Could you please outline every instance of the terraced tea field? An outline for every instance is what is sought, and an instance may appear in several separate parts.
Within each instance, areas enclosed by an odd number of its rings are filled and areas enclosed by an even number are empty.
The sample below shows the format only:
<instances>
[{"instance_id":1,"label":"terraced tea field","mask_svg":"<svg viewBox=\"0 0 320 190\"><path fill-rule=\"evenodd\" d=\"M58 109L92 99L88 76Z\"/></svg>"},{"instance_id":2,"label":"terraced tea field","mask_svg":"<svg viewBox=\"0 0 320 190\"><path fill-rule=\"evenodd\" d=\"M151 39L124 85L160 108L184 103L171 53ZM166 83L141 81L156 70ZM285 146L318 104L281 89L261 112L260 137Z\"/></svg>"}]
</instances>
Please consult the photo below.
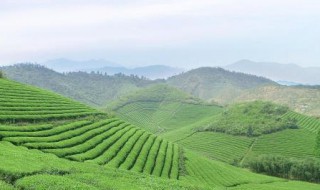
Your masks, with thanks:
<instances>
[{"instance_id":1,"label":"terraced tea field","mask_svg":"<svg viewBox=\"0 0 320 190\"><path fill-rule=\"evenodd\" d=\"M140 101L128 104L116 110L117 115L124 120L143 128L153 133L162 134L173 130L180 129L189 125L195 122L211 116L216 114L220 112L221 108L217 106L213 106L198 104L191 104L179 102L167 101L160 101L146 102Z\"/></svg>"},{"instance_id":2,"label":"terraced tea field","mask_svg":"<svg viewBox=\"0 0 320 190\"><path fill-rule=\"evenodd\" d=\"M288 117L289 117L297 119L298 123L298 125L307 130L313 133L317 133L320 129L320 120L312 117L310 116L303 115L296 112L290 112L285 116Z\"/></svg>"},{"instance_id":3,"label":"terraced tea field","mask_svg":"<svg viewBox=\"0 0 320 190\"><path fill-rule=\"evenodd\" d=\"M0 121L3 122L13 123L18 122L31 122L64 119L77 118L92 115L102 114L96 110L95 110L77 102L71 100L47 91L42 90L34 87L24 85L4 79L0 79Z\"/></svg>"},{"instance_id":4,"label":"terraced tea field","mask_svg":"<svg viewBox=\"0 0 320 190\"><path fill-rule=\"evenodd\" d=\"M283 179L256 174L244 169L235 167L213 159L231 162L247 153L246 148L252 146L252 138L244 137L233 138L229 135L222 136L217 133L198 132L194 133L193 129L200 124L205 124L207 120L221 111L220 107L176 102L150 102L154 109L144 112L148 116L152 115L152 121L156 121L163 130L172 133L167 137L176 135L175 139L183 146L178 145L144 130L148 125L139 128L118 118L114 118L78 103L50 92L0 79L2 93L0 97L7 102L1 101L0 108L3 118L0 122L0 189L16 190L20 189L29 190L39 189L43 190L50 189L54 190L63 189L170 189L240 189L264 189L269 188L282 190L285 185L289 189L318 189L318 185L299 182L289 182ZM140 113L133 113L141 117L141 121L145 120L142 109ZM305 129L300 129L307 131L306 136L300 135L301 138L306 138L310 132ZM308 148L304 155L310 154ZM182 131L184 135L178 135ZM296 146L298 152L300 147ZM298 138L299 134L293 137ZM133 106L133 110L137 107Z\"/></svg>"},{"instance_id":5,"label":"terraced tea field","mask_svg":"<svg viewBox=\"0 0 320 190\"><path fill-rule=\"evenodd\" d=\"M306 158L315 157L314 150L316 135L306 130L302 129L296 130L287 130L272 134L263 136L258 139L255 143L252 149L252 154L256 155L267 154L272 154L285 156L289 157L300 158Z\"/></svg>"},{"instance_id":6,"label":"terraced tea field","mask_svg":"<svg viewBox=\"0 0 320 190\"><path fill-rule=\"evenodd\" d=\"M118 119L113 118L94 122L87 120L82 120L58 126L46 126L41 125L28 127L28 126L12 129L12 127L0 126L0 133L2 140L11 142L14 144L24 146L33 149L38 149L44 152L52 153L60 157L76 161L96 163L100 165L108 166L128 170L132 170L163 177L177 179L178 175L179 149L176 145L122 121Z\"/></svg>"},{"instance_id":7,"label":"terraced tea field","mask_svg":"<svg viewBox=\"0 0 320 190\"><path fill-rule=\"evenodd\" d=\"M177 142L184 147L185 147L198 153L208 157L214 159L229 163L233 163L235 159L236 160L240 160L244 156L254 139L246 137L242 137L219 133L207 132L197 132L187 138Z\"/></svg>"},{"instance_id":8,"label":"terraced tea field","mask_svg":"<svg viewBox=\"0 0 320 190\"><path fill-rule=\"evenodd\" d=\"M244 170L239 168L233 167L224 163L219 162L215 161L202 157L200 157L196 154L192 152L186 151L186 157L188 158L186 161L186 169L189 175L185 177L187 180L194 181L194 183L202 183L214 187L214 186L227 188L236 186L240 184L255 183L262 184L266 183L281 182L285 181L285 180L277 178L255 174L253 173L248 173Z\"/></svg>"},{"instance_id":9,"label":"terraced tea field","mask_svg":"<svg viewBox=\"0 0 320 190\"><path fill-rule=\"evenodd\" d=\"M109 167L102 167L94 163L82 162L76 162L65 159L59 158L53 154L48 154L38 150L31 150L21 146L16 146L8 142L0 141L0 148L1 152L0 157L0 177L1 175L0 186L0 190L20 190L18 189L32 190L36 189L43 190L49 189L53 190L68 189L76 190L81 189L95 189L93 190L99 189L103 190L108 189L131 189L135 190L142 189L187 189L192 185L187 182L183 182L180 180L168 180L168 178L163 178L125 170L121 170Z\"/></svg>"},{"instance_id":10,"label":"terraced tea field","mask_svg":"<svg viewBox=\"0 0 320 190\"><path fill-rule=\"evenodd\" d=\"M316 131L320 129L320 121L314 118L293 112L290 112L283 117L297 118L299 129L288 129L274 133L251 138L231 135L215 132L195 132L191 130L180 130L172 131L172 134L166 136L173 140L174 140L174 136L184 136L184 138L178 139L176 142L184 147L199 153L207 157L229 163L240 162L241 164L246 162L248 157L252 157L267 154L279 155L292 158L316 158L314 150L316 139Z\"/></svg>"}]
</instances>

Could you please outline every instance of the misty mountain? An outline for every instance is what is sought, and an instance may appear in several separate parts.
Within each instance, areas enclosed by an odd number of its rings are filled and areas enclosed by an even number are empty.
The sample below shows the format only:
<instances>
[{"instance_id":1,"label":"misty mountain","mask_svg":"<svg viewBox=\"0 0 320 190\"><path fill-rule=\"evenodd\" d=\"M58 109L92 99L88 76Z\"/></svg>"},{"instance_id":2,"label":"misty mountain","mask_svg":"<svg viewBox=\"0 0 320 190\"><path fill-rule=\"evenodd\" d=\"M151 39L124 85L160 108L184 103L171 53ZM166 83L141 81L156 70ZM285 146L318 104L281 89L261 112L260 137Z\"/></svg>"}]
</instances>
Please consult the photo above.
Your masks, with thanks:
<instances>
[{"instance_id":1,"label":"misty mountain","mask_svg":"<svg viewBox=\"0 0 320 190\"><path fill-rule=\"evenodd\" d=\"M214 101L222 103L227 103L231 99L237 96L244 91L250 89L266 85L279 85L276 83L266 78L237 72L233 72L225 70L221 68L203 67L202 68L194 69L179 75L171 77L167 80L167 83L176 87L194 96L205 100Z\"/></svg>"},{"instance_id":2,"label":"misty mountain","mask_svg":"<svg viewBox=\"0 0 320 190\"><path fill-rule=\"evenodd\" d=\"M113 75L118 73L122 73L126 75L133 75L142 76L146 77L150 79L162 79L170 77L179 74L185 70L163 65L150 65L152 66L138 67L134 68L118 67L105 67L97 69L87 70L88 71L98 71L102 73L106 73L109 75Z\"/></svg>"},{"instance_id":3,"label":"misty mountain","mask_svg":"<svg viewBox=\"0 0 320 190\"><path fill-rule=\"evenodd\" d=\"M196 97L200 98L204 100L216 102L222 104L228 104L236 102L259 100L265 100L286 105L295 110L304 113L312 115L320 115L319 104L320 88L316 86L296 86L292 87L280 85L266 78L236 72L232 72L219 68L199 68L171 77L166 80L150 80L135 76L127 76L122 74L118 74L111 76L102 74L83 72L60 73L40 65L28 64L17 64L19 65L0 67L6 77L23 83L37 86L41 88L47 89L82 102L86 104L98 107L104 107L108 104L116 100L129 94L132 94L138 91L143 92L143 90L151 85L158 84L168 84Z\"/></svg>"},{"instance_id":4,"label":"misty mountain","mask_svg":"<svg viewBox=\"0 0 320 190\"><path fill-rule=\"evenodd\" d=\"M58 59L50 60L41 64L49 68L59 72L70 72L81 71L90 72L95 71L93 72L107 73L108 75L112 75L120 73L127 75L133 75L142 76L146 77L150 79L154 79L167 78L174 75L179 74L185 70L163 65L154 65L132 68L128 68L116 63L101 59L99 60L91 59L93 60L80 61L76 61L62 58Z\"/></svg>"},{"instance_id":5,"label":"misty mountain","mask_svg":"<svg viewBox=\"0 0 320 190\"><path fill-rule=\"evenodd\" d=\"M63 58L59 58L61 59L55 59L47 61L43 63L41 63L41 65L45 65L49 68L59 72L66 72L81 71L92 70L97 69L103 67L118 67L122 66L116 63L101 59L94 59L82 61L76 61Z\"/></svg>"},{"instance_id":6,"label":"misty mountain","mask_svg":"<svg viewBox=\"0 0 320 190\"><path fill-rule=\"evenodd\" d=\"M5 77L22 83L29 84L42 88L47 89L89 105L99 107L104 106L109 102L116 99L120 96L147 86L162 81L153 81L135 76L128 76L121 74L117 74L113 76L99 74L95 73L79 72L60 73L40 65L30 64L19 64L17 65L1 67L0 68L5 74Z\"/></svg>"},{"instance_id":7,"label":"misty mountain","mask_svg":"<svg viewBox=\"0 0 320 190\"><path fill-rule=\"evenodd\" d=\"M305 68L294 64L282 64L270 62L256 62L248 60L242 60L228 66L224 67L229 70L234 71L257 75L269 78L275 81L285 81L293 83L304 84L315 85L320 84L320 68L314 67Z\"/></svg>"},{"instance_id":8,"label":"misty mountain","mask_svg":"<svg viewBox=\"0 0 320 190\"><path fill-rule=\"evenodd\" d=\"M103 106L119 97L152 84L165 83L177 87L185 92L205 100L221 102L225 102L237 95L244 90L267 84L277 84L266 78L240 73L227 71L221 68L215 68L207 67L195 69L169 78L166 80L150 80L143 77L139 77L135 75L127 76L123 74L117 74L112 76L108 75L101 71L97 72L76 72L60 73L40 65L28 64L17 64L19 65L8 66L0 68L8 78L24 83L33 85L56 92L63 95L93 106ZM161 67L148 67L150 71L159 71L154 68L162 68ZM141 72L147 70L144 68L135 70Z\"/></svg>"}]
</instances>

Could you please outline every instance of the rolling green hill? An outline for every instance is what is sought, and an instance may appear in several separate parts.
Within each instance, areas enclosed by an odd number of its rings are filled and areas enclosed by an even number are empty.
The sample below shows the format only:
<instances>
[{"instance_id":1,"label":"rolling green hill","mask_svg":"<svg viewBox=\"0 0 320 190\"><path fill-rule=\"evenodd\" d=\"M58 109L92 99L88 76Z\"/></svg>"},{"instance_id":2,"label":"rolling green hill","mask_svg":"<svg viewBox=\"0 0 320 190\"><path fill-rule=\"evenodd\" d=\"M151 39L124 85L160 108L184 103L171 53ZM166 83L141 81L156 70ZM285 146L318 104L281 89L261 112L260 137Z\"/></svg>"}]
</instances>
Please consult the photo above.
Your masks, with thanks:
<instances>
[{"instance_id":1,"label":"rolling green hill","mask_svg":"<svg viewBox=\"0 0 320 190\"><path fill-rule=\"evenodd\" d=\"M241 102L258 100L269 101L286 106L298 112L309 115L316 116L320 116L320 90L319 86L285 86L279 85L272 81L265 78L255 76L241 73L227 71L219 68L198 68L176 76L171 77L167 81L167 83L195 96L204 100L216 102L222 105L228 105Z\"/></svg>"},{"instance_id":2,"label":"rolling green hill","mask_svg":"<svg viewBox=\"0 0 320 190\"><path fill-rule=\"evenodd\" d=\"M118 98L117 100L111 103L108 107L109 107L114 110L117 110L131 103L140 102L177 102L190 103L197 104L204 103L203 101L188 94L173 87L169 86L165 84L155 84L140 90L135 91L131 93Z\"/></svg>"},{"instance_id":3,"label":"rolling green hill","mask_svg":"<svg viewBox=\"0 0 320 190\"><path fill-rule=\"evenodd\" d=\"M202 101L187 94L177 89L164 84L158 84L135 92L121 98L110 106L111 108L120 118L154 133L163 134L173 130L183 128L195 122L216 114L222 109L219 106L206 104Z\"/></svg>"},{"instance_id":4,"label":"rolling green hill","mask_svg":"<svg viewBox=\"0 0 320 190\"><path fill-rule=\"evenodd\" d=\"M266 85L276 85L276 83L272 81L265 78L259 77L252 75L227 71L221 68L202 67L202 68L195 69L179 75L171 77L167 80L167 83L176 87L186 92L191 94L196 97L206 100L220 102L220 100L227 100L232 99L242 92L246 90Z\"/></svg>"},{"instance_id":5,"label":"rolling green hill","mask_svg":"<svg viewBox=\"0 0 320 190\"><path fill-rule=\"evenodd\" d=\"M25 97L30 97L29 100L33 100L34 112L42 110L44 103L50 99L51 107L58 107L62 101L71 107L75 105L82 106L90 110L86 117L67 118L63 117L58 120L45 119L41 120L35 120L27 112L22 115L33 123L22 123L18 120L13 120L9 123L1 122L0 127L0 180L1 188L12 189L129 189L240 189L265 188L280 189L284 186L289 189L300 189L304 187L310 189L318 189L318 185L300 182L293 182L278 178L255 174L243 169L203 157L163 138L154 135L117 118L111 118L106 115L102 115L98 117L92 117L96 112L92 109L57 95L38 89L6 80L2 80L1 87L4 92L15 89L12 95L24 92ZM14 108L16 105L14 101L9 101L6 107L8 112L12 111L9 105ZM209 108L214 110L207 115L213 115L221 109L215 105ZM191 116L195 113L181 114L178 118L186 118ZM7 97L0 93L0 98ZM194 104L198 106L208 106L200 104Z\"/></svg>"},{"instance_id":6,"label":"rolling green hill","mask_svg":"<svg viewBox=\"0 0 320 190\"><path fill-rule=\"evenodd\" d=\"M104 73L87 73L81 72L59 73L39 65L29 64L18 64L18 65L2 67L0 69L3 70L7 78L53 91L62 95L73 99L94 107L104 107L119 98L138 90L143 89L153 84L168 84L205 101L216 102L222 105L226 105L239 102L247 101L260 100L271 101L275 103L287 106L296 111L302 113L315 116L320 116L320 92L319 87L305 86L289 87L280 85L267 79L241 73L231 72L218 68L198 68L176 76L171 77L167 80L150 80L133 76L127 76L120 74L109 76Z\"/></svg>"}]
</instances>

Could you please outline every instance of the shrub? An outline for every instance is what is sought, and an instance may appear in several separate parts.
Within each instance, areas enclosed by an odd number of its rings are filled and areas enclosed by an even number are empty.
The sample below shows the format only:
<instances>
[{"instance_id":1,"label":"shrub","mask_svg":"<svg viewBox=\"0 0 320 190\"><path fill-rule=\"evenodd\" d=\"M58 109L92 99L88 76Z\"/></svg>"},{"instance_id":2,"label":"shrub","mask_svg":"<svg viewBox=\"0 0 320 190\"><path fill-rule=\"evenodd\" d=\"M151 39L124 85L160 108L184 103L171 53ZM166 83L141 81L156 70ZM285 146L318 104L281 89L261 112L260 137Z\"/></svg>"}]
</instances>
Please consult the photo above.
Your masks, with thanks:
<instances>
[{"instance_id":1,"label":"shrub","mask_svg":"<svg viewBox=\"0 0 320 190\"><path fill-rule=\"evenodd\" d=\"M281 177L289 179L300 180L320 183L320 159L310 159L312 158L298 160L298 159L289 158L281 156L271 155L262 155L258 157L251 160L248 165L251 170L258 173L262 173L274 176Z\"/></svg>"}]
</instances>

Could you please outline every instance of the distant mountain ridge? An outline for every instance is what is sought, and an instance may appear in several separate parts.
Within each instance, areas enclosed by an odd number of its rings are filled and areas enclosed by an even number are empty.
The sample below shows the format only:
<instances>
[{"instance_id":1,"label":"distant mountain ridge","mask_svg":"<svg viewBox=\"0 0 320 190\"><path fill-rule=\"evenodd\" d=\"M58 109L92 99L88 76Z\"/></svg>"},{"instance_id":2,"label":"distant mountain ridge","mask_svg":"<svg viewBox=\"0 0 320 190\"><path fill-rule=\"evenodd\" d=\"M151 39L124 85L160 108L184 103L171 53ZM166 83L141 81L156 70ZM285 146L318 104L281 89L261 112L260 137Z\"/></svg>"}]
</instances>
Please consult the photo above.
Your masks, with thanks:
<instances>
[{"instance_id":1,"label":"distant mountain ridge","mask_svg":"<svg viewBox=\"0 0 320 190\"><path fill-rule=\"evenodd\" d=\"M202 67L203 68L194 69L189 71L182 74L171 77L167 80L167 83L176 87L196 97L206 100L211 101L222 102L226 102L230 99L232 99L236 96L238 96L242 91L266 85L279 85L273 81L263 77L236 72L228 71L222 68Z\"/></svg>"},{"instance_id":2,"label":"distant mountain ridge","mask_svg":"<svg viewBox=\"0 0 320 190\"><path fill-rule=\"evenodd\" d=\"M181 69L164 65L154 65L144 66L132 68L128 68L117 63L101 59L96 59L81 61L77 61L61 58L60 59L50 60L40 64L44 65L49 68L59 72L74 72L78 71L91 72L93 71L103 73L107 73L108 75L112 75L120 73L127 75L133 75L142 76L151 79L160 79L167 78L171 76L179 74L185 70Z\"/></svg>"},{"instance_id":3,"label":"distant mountain ridge","mask_svg":"<svg viewBox=\"0 0 320 190\"><path fill-rule=\"evenodd\" d=\"M121 95L144 87L158 82L159 81L153 81L135 76L128 76L121 74L119 74L112 76L94 73L78 72L60 73L40 65L32 64L19 64L17 65L0 67L0 70L3 70L7 78L23 83L29 84L53 91L81 102L95 107L104 106L108 102L118 98Z\"/></svg>"},{"instance_id":4,"label":"distant mountain ridge","mask_svg":"<svg viewBox=\"0 0 320 190\"><path fill-rule=\"evenodd\" d=\"M8 78L24 83L30 84L54 91L58 93L77 100L90 105L99 106L104 106L108 103L127 93L135 91L153 84L161 83L168 84L196 97L206 100L211 100L219 102L220 99L231 99L244 90L267 84L277 84L274 82L262 77L227 71L221 68L213 68L207 67L195 69L169 78L166 80L152 80L135 76L127 76L123 74L118 74L113 76L107 75L100 71L91 73L85 72L80 72L60 73L40 65L28 64L20 64L18 65L2 67L2 69Z\"/></svg>"},{"instance_id":5,"label":"distant mountain ridge","mask_svg":"<svg viewBox=\"0 0 320 190\"><path fill-rule=\"evenodd\" d=\"M59 59L48 60L48 61L41 63L41 65L44 65L49 68L59 72L72 72L90 70L95 69L106 66L113 67L120 67L122 66L118 64L113 62L101 59L94 59L81 61L77 61L63 58L59 58Z\"/></svg>"},{"instance_id":6,"label":"distant mountain ridge","mask_svg":"<svg viewBox=\"0 0 320 190\"><path fill-rule=\"evenodd\" d=\"M269 78L275 81L287 81L293 83L312 85L316 85L320 84L320 67L310 67L306 68L293 64L283 64L271 62L256 62L248 60L242 60L230 65L223 68L232 71L242 72L245 73L252 74Z\"/></svg>"},{"instance_id":7,"label":"distant mountain ridge","mask_svg":"<svg viewBox=\"0 0 320 190\"><path fill-rule=\"evenodd\" d=\"M87 70L90 71L96 71L104 73L106 73L109 75L113 75L118 73L122 73L126 75L134 75L143 76L150 79L164 79L181 73L185 70L178 68L162 65L149 65L151 66L138 67L134 68L118 67L102 67L102 68Z\"/></svg>"},{"instance_id":8,"label":"distant mountain ridge","mask_svg":"<svg viewBox=\"0 0 320 190\"><path fill-rule=\"evenodd\" d=\"M275 82L265 78L241 73L227 71L221 68L213 68L207 67L195 69L169 78L166 80L151 80L135 76L127 76L122 74L118 74L113 76L102 74L82 72L59 73L40 65L26 64L19 64L19 65L0 67L7 78L20 82L37 86L41 88L47 89L90 105L103 108L108 104L126 95L146 88L151 85L158 84L167 84L179 89L193 96L209 102L216 102L223 105L238 102L257 100L266 100L285 105L299 112L311 115L320 116L319 101L320 91L319 86L283 86Z\"/></svg>"}]
</instances>

